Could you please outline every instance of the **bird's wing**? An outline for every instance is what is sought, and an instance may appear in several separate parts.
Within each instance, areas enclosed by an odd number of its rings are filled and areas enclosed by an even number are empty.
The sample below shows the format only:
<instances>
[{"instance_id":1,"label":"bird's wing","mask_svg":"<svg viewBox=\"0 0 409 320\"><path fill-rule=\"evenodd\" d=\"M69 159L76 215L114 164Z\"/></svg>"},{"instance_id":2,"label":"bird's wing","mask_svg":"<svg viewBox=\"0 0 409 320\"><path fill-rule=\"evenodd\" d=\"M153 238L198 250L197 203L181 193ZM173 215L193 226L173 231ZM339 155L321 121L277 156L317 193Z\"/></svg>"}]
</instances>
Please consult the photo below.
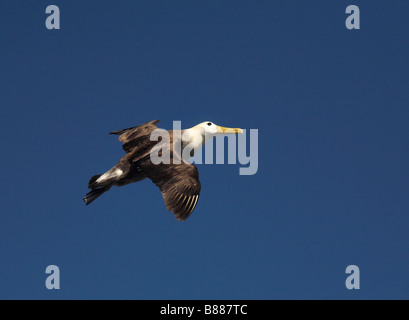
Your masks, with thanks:
<instances>
[{"instance_id":1,"label":"bird's wing","mask_svg":"<svg viewBox=\"0 0 409 320\"><path fill-rule=\"evenodd\" d=\"M201 185L199 179L199 175L197 167L192 164L181 161L181 164L174 164L176 163L166 164L161 163L157 165L153 164L149 156L137 161L138 168L142 173L153 181L160 189L168 211L172 211L178 221L182 221L186 220L194 210L198 202L201 189Z\"/></svg>"},{"instance_id":2,"label":"bird's wing","mask_svg":"<svg viewBox=\"0 0 409 320\"><path fill-rule=\"evenodd\" d=\"M129 154L135 147L140 146L146 145L146 142L150 140L151 133L155 130L159 128L155 125L161 121L159 120L156 120L149 122L142 125L130 128L117 131L110 132L110 134L119 135L118 141L123 142L123 150ZM150 146L145 146L148 147Z\"/></svg>"}]
</instances>

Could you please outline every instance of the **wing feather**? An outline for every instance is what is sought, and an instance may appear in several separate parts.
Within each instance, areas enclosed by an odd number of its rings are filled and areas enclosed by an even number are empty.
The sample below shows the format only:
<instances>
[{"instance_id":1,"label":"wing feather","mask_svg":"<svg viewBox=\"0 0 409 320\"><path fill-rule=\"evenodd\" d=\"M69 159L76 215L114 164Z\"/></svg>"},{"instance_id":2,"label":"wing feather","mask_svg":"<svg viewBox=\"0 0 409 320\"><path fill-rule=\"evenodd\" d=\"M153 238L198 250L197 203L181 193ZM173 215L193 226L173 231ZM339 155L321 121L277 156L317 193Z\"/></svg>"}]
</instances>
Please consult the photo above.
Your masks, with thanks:
<instances>
[{"instance_id":1,"label":"wing feather","mask_svg":"<svg viewBox=\"0 0 409 320\"><path fill-rule=\"evenodd\" d=\"M193 212L197 204L201 189L197 167L192 164L183 162L180 164L162 164L154 165L148 156L138 161L137 164L148 178L150 178L160 189L167 209L172 212L178 220L183 221L187 219Z\"/></svg>"},{"instance_id":2,"label":"wing feather","mask_svg":"<svg viewBox=\"0 0 409 320\"><path fill-rule=\"evenodd\" d=\"M151 148L156 142L150 141L150 136L154 130L158 129L157 125L161 120L154 120L139 126L133 127L126 129L110 132L110 134L115 135L119 135L118 140L123 143L123 150L128 153L132 152L137 146L140 149L147 150Z\"/></svg>"}]
</instances>

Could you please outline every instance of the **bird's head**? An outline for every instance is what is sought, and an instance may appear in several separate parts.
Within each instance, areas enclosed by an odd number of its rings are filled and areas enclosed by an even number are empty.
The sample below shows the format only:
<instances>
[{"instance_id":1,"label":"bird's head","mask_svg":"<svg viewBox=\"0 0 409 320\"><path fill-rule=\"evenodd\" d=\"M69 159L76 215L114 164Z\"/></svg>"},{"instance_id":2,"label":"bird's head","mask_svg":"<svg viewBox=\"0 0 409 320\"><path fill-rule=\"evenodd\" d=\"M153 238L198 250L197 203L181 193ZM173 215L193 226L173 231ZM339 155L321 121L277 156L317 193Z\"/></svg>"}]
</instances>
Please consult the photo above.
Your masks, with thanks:
<instances>
[{"instance_id":1,"label":"bird's head","mask_svg":"<svg viewBox=\"0 0 409 320\"><path fill-rule=\"evenodd\" d=\"M209 121L201 123L194 128L196 128L202 132L200 133L204 136L212 137L212 136L228 134L243 134L243 130L239 128L228 128L219 126Z\"/></svg>"},{"instance_id":2,"label":"bird's head","mask_svg":"<svg viewBox=\"0 0 409 320\"><path fill-rule=\"evenodd\" d=\"M217 135L236 134L244 134L243 130L239 128L228 128L219 126L209 121L198 124L192 128L184 130L182 140L188 142L183 147L189 144L192 149L196 150L200 148L207 142Z\"/></svg>"}]
</instances>

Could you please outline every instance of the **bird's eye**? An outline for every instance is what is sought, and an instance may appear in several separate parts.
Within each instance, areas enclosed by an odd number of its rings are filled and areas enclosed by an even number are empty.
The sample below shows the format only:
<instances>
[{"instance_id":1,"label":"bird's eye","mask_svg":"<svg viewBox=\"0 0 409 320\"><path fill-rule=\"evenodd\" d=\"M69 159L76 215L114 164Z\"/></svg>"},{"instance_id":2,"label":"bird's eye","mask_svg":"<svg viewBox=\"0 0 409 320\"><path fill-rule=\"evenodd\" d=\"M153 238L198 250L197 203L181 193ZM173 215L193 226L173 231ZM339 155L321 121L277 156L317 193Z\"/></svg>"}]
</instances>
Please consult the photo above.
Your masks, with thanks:
<instances>
[{"instance_id":1,"label":"bird's eye","mask_svg":"<svg viewBox=\"0 0 409 320\"><path fill-rule=\"evenodd\" d=\"M206 124L209 126L211 126L213 124L210 122Z\"/></svg>"}]
</instances>

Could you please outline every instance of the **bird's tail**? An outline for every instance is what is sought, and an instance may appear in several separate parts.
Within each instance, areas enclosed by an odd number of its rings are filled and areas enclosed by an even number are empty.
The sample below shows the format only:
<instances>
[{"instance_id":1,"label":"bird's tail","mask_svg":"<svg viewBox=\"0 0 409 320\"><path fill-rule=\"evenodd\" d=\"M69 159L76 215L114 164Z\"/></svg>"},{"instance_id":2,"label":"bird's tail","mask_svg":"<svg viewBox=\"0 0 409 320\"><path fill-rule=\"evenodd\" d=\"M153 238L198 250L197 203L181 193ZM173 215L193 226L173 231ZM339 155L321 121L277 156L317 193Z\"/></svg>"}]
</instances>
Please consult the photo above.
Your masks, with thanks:
<instances>
[{"instance_id":1,"label":"bird's tail","mask_svg":"<svg viewBox=\"0 0 409 320\"><path fill-rule=\"evenodd\" d=\"M91 191L87 193L83 200L87 206L88 205L91 204L91 203L104 193L110 189L106 187L102 187L104 188L98 188Z\"/></svg>"},{"instance_id":2,"label":"bird's tail","mask_svg":"<svg viewBox=\"0 0 409 320\"><path fill-rule=\"evenodd\" d=\"M97 187L97 183L96 181L103 175L94 175L90 180L88 184L88 188L91 189L95 189Z\"/></svg>"}]
</instances>

